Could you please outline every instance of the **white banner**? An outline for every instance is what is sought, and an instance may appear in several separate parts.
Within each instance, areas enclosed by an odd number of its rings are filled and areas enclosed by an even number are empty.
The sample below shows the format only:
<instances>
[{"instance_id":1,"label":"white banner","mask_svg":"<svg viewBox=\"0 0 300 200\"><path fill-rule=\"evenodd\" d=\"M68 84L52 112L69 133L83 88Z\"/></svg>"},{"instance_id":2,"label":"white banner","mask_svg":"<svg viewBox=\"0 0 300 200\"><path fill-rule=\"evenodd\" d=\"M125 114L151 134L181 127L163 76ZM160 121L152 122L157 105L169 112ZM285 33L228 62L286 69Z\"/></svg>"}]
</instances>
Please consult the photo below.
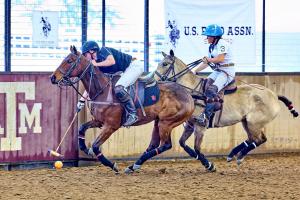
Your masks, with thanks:
<instances>
[{"instance_id":1,"label":"white banner","mask_svg":"<svg viewBox=\"0 0 300 200\"><path fill-rule=\"evenodd\" d=\"M48 12L40 11L33 11L32 19L33 37L32 35L33 40L33 44L34 46L45 47L56 47L58 44L58 31L59 17L59 13L57 12L52 12L46 11Z\"/></svg>"},{"instance_id":2,"label":"white banner","mask_svg":"<svg viewBox=\"0 0 300 200\"><path fill-rule=\"evenodd\" d=\"M166 34L168 47L166 51L173 49L178 58L187 64L198 59L208 55L208 44L205 36L201 35L206 26L210 24L218 24L223 28L224 32L223 38L230 41L235 63L240 66L253 66L256 62L255 17L255 0L203 0L199 1L191 0L165 0Z\"/></svg>"}]
</instances>

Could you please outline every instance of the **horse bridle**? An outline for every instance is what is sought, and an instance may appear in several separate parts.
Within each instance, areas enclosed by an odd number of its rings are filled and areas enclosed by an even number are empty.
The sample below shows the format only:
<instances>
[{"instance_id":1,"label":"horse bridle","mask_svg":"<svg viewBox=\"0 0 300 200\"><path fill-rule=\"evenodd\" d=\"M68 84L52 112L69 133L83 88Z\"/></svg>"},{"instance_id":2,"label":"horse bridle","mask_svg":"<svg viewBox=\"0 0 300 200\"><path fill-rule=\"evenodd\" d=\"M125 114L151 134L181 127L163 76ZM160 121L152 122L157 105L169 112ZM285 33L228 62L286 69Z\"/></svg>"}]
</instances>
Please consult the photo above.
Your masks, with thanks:
<instances>
[{"instance_id":1,"label":"horse bridle","mask_svg":"<svg viewBox=\"0 0 300 200\"><path fill-rule=\"evenodd\" d=\"M71 73L76 69L78 64L80 63L82 54L79 57L77 54L73 53L71 53L77 57L76 61L72 63L71 67L66 72L62 69L60 68L58 69L63 76L61 80L58 83L59 86L71 86L79 82L86 74L91 67L92 65L90 61L86 67L85 65L85 70L81 73L79 77L76 78L78 79L72 80L70 77ZM92 71L94 70L90 70L90 72Z\"/></svg>"},{"instance_id":2,"label":"horse bridle","mask_svg":"<svg viewBox=\"0 0 300 200\"><path fill-rule=\"evenodd\" d=\"M172 81L176 82L178 78L179 78L185 74L185 73L189 71L195 67L200 63L202 62L202 59L197 60L187 65L187 67L183 70L179 72L176 75L175 70L175 66L174 68L175 61L175 57L172 57L168 56L172 61L172 62L167 70L164 74L160 74L159 72L155 71L155 74L159 77L161 81ZM169 77L170 73L173 76Z\"/></svg>"},{"instance_id":3,"label":"horse bridle","mask_svg":"<svg viewBox=\"0 0 300 200\"><path fill-rule=\"evenodd\" d=\"M82 97L84 97L83 96L74 85L80 81L87 73L88 71L90 74L90 81L88 94L90 91L91 83L94 77L94 67L91 62L91 61L86 65L84 71L79 75L81 76L77 77L75 81L70 78L71 73L76 69L81 60L82 54L79 57L77 54L73 53L71 53L77 57L76 61L72 63L71 67L69 68L67 72L66 72L60 68L59 69L60 73L64 74L63 75L63 77L58 83L59 86L72 86L75 91ZM107 84L103 87L101 87L101 84L99 84L101 89L100 89L92 99L90 96L90 100L87 101L92 101L103 92L105 88L109 85L110 81L107 81ZM98 78L97 81L99 82Z\"/></svg>"},{"instance_id":4,"label":"horse bridle","mask_svg":"<svg viewBox=\"0 0 300 200\"><path fill-rule=\"evenodd\" d=\"M175 59L172 59L172 62L167 70L164 74L161 74L157 71L155 71L155 74L159 77L161 81L167 81L167 80L171 81L169 77L169 76L171 73L174 77L175 73L175 69L174 67ZM174 81L176 81L175 79Z\"/></svg>"}]
</instances>

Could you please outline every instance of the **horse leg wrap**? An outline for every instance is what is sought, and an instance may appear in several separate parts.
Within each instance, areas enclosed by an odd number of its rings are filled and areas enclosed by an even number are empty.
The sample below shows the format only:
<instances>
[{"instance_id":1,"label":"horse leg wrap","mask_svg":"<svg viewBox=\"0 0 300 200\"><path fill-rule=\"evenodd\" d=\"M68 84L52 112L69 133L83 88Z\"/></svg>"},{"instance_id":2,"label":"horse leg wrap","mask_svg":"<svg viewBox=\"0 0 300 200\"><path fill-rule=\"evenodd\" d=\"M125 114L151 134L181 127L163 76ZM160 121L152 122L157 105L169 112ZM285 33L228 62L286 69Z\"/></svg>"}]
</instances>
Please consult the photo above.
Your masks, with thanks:
<instances>
[{"instance_id":1,"label":"horse leg wrap","mask_svg":"<svg viewBox=\"0 0 300 200\"><path fill-rule=\"evenodd\" d=\"M153 144L149 145L149 146L144 153L146 153L158 147L160 145L154 144Z\"/></svg>"},{"instance_id":2,"label":"horse leg wrap","mask_svg":"<svg viewBox=\"0 0 300 200\"><path fill-rule=\"evenodd\" d=\"M87 128L87 126L85 126L84 124L80 126L79 131L78 139L79 141L79 146L80 150L84 151L87 155L88 154L88 150L85 143L85 132Z\"/></svg>"},{"instance_id":3,"label":"horse leg wrap","mask_svg":"<svg viewBox=\"0 0 300 200\"><path fill-rule=\"evenodd\" d=\"M249 152L254 149L258 146L260 145L258 145L254 142L253 142L250 144L245 148L243 148L240 152L240 153L237 158L239 160L243 159L248 153Z\"/></svg>"},{"instance_id":4,"label":"horse leg wrap","mask_svg":"<svg viewBox=\"0 0 300 200\"><path fill-rule=\"evenodd\" d=\"M227 157L227 161L230 162L235 155L245 148L247 148L249 146L248 141L245 141L243 142L234 148L232 150L228 156Z\"/></svg>"},{"instance_id":5,"label":"horse leg wrap","mask_svg":"<svg viewBox=\"0 0 300 200\"><path fill-rule=\"evenodd\" d=\"M137 165L141 165L146 161L151 158L163 152L172 148L172 145L170 144L165 144L161 146L150 151L143 154L135 164Z\"/></svg>"},{"instance_id":6,"label":"horse leg wrap","mask_svg":"<svg viewBox=\"0 0 300 200\"><path fill-rule=\"evenodd\" d=\"M114 164L109 160L99 151L99 147L93 147L93 151L97 158L103 165L112 168L110 169L114 169Z\"/></svg>"},{"instance_id":7,"label":"horse leg wrap","mask_svg":"<svg viewBox=\"0 0 300 200\"><path fill-rule=\"evenodd\" d=\"M79 146L80 150L81 150L87 154L88 154L88 150L85 143L85 137L79 135L78 138L79 142Z\"/></svg>"},{"instance_id":8,"label":"horse leg wrap","mask_svg":"<svg viewBox=\"0 0 300 200\"><path fill-rule=\"evenodd\" d=\"M191 157L196 158L197 156L196 152L191 148L187 145L186 146L185 141L181 140L179 142L180 145Z\"/></svg>"},{"instance_id":9,"label":"horse leg wrap","mask_svg":"<svg viewBox=\"0 0 300 200\"><path fill-rule=\"evenodd\" d=\"M205 154L202 154L199 150L195 150L195 151L197 154L197 158L195 158L201 162L204 167L205 165L206 170L207 169L210 167L210 163L204 155Z\"/></svg>"},{"instance_id":10,"label":"horse leg wrap","mask_svg":"<svg viewBox=\"0 0 300 200\"><path fill-rule=\"evenodd\" d=\"M185 151L192 157L197 159L197 155L195 151L187 145L184 145L182 146Z\"/></svg>"},{"instance_id":11,"label":"horse leg wrap","mask_svg":"<svg viewBox=\"0 0 300 200\"><path fill-rule=\"evenodd\" d=\"M180 145L191 157L196 158L197 156L196 152L191 148L187 145L185 143L186 139L180 139L179 142ZM188 122L184 124L184 131L185 135L187 132L190 136L194 131L194 125Z\"/></svg>"}]
</instances>

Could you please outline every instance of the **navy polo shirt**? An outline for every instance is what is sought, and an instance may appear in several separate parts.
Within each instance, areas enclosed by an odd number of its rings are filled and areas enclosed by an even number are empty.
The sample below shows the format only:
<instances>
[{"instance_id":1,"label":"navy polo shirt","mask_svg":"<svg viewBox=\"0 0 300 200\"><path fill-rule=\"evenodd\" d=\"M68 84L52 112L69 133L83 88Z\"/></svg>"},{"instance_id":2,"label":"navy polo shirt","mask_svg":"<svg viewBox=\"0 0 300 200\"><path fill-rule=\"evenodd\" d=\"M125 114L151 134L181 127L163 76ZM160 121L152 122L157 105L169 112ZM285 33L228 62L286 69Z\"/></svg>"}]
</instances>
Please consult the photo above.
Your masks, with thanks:
<instances>
[{"instance_id":1,"label":"navy polo shirt","mask_svg":"<svg viewBox=\"0 0 300 200\"><path fill-rule=\"evenodd\" d=\"M105 73L115 73L121 70L123 73L130 64L132 60L132 56L124 53L113 48L107 47L101 47L101 48L97 53L97 62L101 62L105 60L109 55L112 55L114 58L116 63L114 65L106 67L99 67L100 70Z\"/></svg>"}]
</instances>

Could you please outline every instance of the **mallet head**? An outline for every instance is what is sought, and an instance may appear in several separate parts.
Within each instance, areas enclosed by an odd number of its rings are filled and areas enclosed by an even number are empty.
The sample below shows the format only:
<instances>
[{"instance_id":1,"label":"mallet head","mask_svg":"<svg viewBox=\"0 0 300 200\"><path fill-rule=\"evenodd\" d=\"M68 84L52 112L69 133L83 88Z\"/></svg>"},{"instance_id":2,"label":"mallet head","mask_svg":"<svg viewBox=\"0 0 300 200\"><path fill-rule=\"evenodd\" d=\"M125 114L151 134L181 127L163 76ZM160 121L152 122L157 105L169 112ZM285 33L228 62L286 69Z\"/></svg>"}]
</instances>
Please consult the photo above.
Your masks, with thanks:
<instances>
[{"instance_id":1,"label":"mallet head","mask_svg":"<svg viewBox=\"0 0 300 200\"><path fill-rule=\"evenodd\" d=\"M63 157L63 155L53 150L48 150L49 154L56 157Z\"/></svg>"}]
</instances>

